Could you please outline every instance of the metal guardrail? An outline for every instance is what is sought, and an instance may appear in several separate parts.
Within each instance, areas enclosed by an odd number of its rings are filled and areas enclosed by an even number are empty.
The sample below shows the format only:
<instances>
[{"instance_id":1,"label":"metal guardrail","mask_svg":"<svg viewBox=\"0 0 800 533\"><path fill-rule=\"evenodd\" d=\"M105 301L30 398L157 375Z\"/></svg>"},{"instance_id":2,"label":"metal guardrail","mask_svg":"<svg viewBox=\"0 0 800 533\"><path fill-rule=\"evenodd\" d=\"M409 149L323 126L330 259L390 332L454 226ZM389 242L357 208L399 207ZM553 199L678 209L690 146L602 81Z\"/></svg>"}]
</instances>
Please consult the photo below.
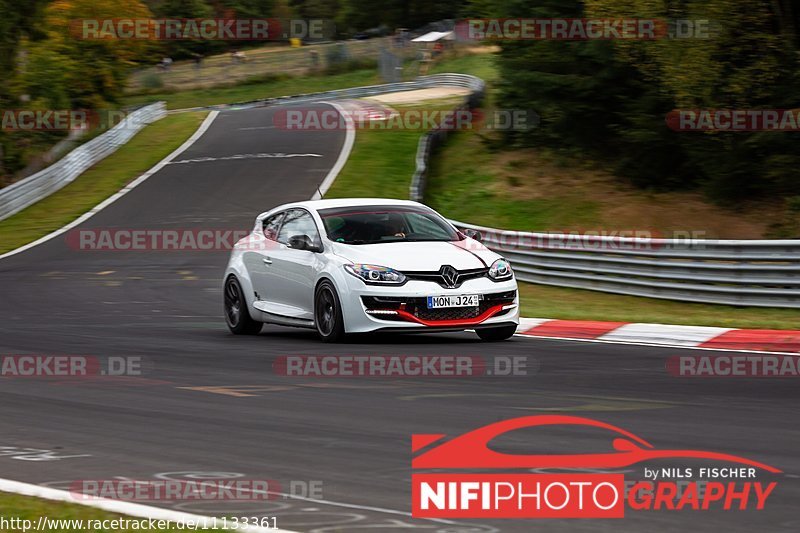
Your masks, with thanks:
<instances>
[{"instance_id":1,"label":"metal guardrail","mask_svg":"<svg viewBox=\"0 0 800 533\"><path fill-rule=\"evenodd\" d=\"M448 73L422 76L410 81L375 85L313 93L279 97L242 102L223 106L212 106L212 108L239 108L253 106L277 105L318 102L331 99L354 98L361 98L375 95L439 87L457 87L468 88L473 90L469 98L471 103L474 99L476 92L483 96L484 82L479 78L468 75Z\"/></svg>"},{"instance_id":2,"label":"metal guardrail","mask_svg":"<svg viewBox=\"0 0 800 533\"><path fill-rule=\"evenodd\" d=\"M533 283L674 300L743 306L800 308L800 240L703 240L659 239L518 232L494 229L456 221L450 221L460 229L473 229L482 232L484 244L506 257L511 263L519 280Z\"/></svg>"},{"instance_id":3,"label":"metal guardrail","mask_svg":"<svg viewBox=\"0 0 800 533\"><path fill-rule=\"evenodd\" d=\"M69 184L82 173L115 151L129 140L145 126L166 116L166 106L163 101L136 110L126 116L124 120L109 130L75 149L54 164L34 174L0 190L0 220L7 218Z\"/></svg>"}]
</instances>

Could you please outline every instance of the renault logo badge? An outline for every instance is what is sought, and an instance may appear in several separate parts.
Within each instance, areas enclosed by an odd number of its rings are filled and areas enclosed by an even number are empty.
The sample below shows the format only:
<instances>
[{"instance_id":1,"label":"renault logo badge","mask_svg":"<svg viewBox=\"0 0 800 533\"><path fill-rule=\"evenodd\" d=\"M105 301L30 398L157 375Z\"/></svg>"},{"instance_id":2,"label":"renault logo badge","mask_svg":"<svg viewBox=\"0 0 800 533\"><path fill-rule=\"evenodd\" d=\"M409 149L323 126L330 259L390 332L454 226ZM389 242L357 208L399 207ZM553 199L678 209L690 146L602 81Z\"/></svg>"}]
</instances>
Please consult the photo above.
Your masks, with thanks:
<instances>
[{"instance_id":1,"label":"renault logo badge","mask_svg":"<svg viewBox=\"0 0 800 533\"><path fill-rule=\"evenodd\" d=\"M440 273L447 287L452 288L456 286L459 277L458 272L455 268L449 265L446 265L441 268Z\"/></svg>"}]
</instances>

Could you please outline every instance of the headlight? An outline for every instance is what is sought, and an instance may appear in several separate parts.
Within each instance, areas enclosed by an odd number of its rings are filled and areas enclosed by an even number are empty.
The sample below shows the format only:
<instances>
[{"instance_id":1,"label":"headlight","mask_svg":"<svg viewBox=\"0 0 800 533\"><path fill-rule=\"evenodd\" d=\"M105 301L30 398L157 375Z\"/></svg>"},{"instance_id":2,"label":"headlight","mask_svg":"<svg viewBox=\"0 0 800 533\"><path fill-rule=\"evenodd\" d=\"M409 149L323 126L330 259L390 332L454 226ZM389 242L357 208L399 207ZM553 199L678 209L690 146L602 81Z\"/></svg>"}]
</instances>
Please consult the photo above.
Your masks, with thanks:
<instances>
[{"instance_id":1,"label":"headlight","mask_svg":"<svg viewBox=\"0 0 800 533\"><path fill-rule=\"evenodd\" d=\"M490 268L487 275L494 281L500 281L510 279L513 275L510 263L506 260L501 258L495 261Z\"/></svg>"},{"instance_id":2,"label":"headlight","mask_svg":"<svg viewBox=\"0 0 800 533\"><path fill-rule=\"evenodd\" d=\"M404 274L391 268L381 266L365 264L354 264L352 265L345 265L345 269L351 274L361 279L366 283L399 285L405 282L406 278Z\"/></svg>"}]
</instances>

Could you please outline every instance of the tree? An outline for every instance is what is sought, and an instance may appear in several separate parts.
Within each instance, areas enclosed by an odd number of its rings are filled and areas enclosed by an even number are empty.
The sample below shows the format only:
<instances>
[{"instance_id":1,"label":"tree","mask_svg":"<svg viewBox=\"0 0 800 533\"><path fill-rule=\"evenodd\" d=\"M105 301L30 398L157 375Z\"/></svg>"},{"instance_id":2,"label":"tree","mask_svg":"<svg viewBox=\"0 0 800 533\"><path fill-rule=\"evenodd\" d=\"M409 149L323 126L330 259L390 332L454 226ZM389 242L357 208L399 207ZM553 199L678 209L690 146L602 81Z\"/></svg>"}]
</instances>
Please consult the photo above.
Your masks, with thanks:
<instances>
[{"instance_id":1,"label":"tree","mask_svg":"<svg viewBox=\"0 0 800 533\"><path fill-rule=\"evenodd\" d=\"M237 18L267 18L274 15L275 3L273 0L218 0L212 3L215 7L215 11L219 14L227 12L234 13Z\"/></svg>"},{"instance_id":2,"label":"tree","mask_svg":"<svg viewBox=\"0 0 800 533\"><path fill-rule=\"evenodd\" d=\"M0 11L3 15L0 19L0 71L4 72L0 80L0 104L4 105L11 96L9 83L12 79L16 68L16 63L20 40L26 36L39 37L40 33L37 22L40 21L42 9L48 0L30 0L23 2L16 0L0 0Z\"/></svg>"},{"instance_id":3,"label":"tree","mask_svg":"<svg viewBox=\"0 0 800 533\"><path fill-rule=\"evenodd\" d=\"M530 41L500 41L501 52L497 61L501 75L500 98L502 107L535 110L541 118L540 127L526 132L509 132L510 139L524 145L547 145L555 148L584 150L588 148L604 153L614 149L613 142L625 120L624 105L642 86L638 83L636 70L617 59L613 45L610 41L580 41L530 40ZM491 17L580 18L584 16L583 5L580 1L545 0L533 6L523 0L502 1L497 0L493 8L484 2L482 7Z\"/></svg>"},{"instance_id":4,"label":"tree","mask_svg":"<svg viewBox=\"0 0 800 533\"><path fill-rule=\"evenodd\" d=\"M710 20L710 33L707 38L665 39L654 42L617 42L614 46L623 60L632 65L676 108L729 109L784 109L797 107L797 95L799 91L797 21L791 2L766 0L688 0L665 2L646 0L586 0L587 12L592 17L613 16L624 12L641 17L691 21ZM800 165L800 144L794 135L783 133L706 132L663 135L664 129L657 130L650 127L650 134L671 142L666 147L682 146L681 156L687 156L694 162L696 171L712 196L722 201L737 202L761 194L800 194L800 183L791 167ZM628 131L628 140L644 132ZM674 143L675 136L690 137Z\"/></svg>"},{"instance_id":5,"label":"tree","mask_svg":"<svg viewBox=\"0 0 800 533\"><path fill-rule=\"evenodd\" d=\"M20 43L23 38L40 38L39 25L42 9L48 0L30 0L23 2L15 0L0 0L0 52L0 109L7 109L11 103L15 103L20 93L14 90L17 83L16 76L18 55ZM9 135L0 130L0 180L5 181L5 176L22 165L19 149Z\"/></svg>"},{"instance_id":6,"label":"tree","mask_svg":"<svg viewBox=\"0 0 800 533\"><path fill-rule=\"evenodd\" d=\"M384 25L392 29L402 27L414 29L439 20L456 18L461 15L466 2L465 0L441 0L432 2L428 0L342 0L342 8L337 23L346 29L355 30L361 30L378 27ZM304 3L310 0L293 0L295 2Z\"/></svg>"},{"instance_id":7,"label":"tree","mask_svg":"<svg viewBox=\"0 0 800 533\"><path fill-rule=\"evenodd\" d=\"M290 6L297 17L304 19L334 19L340 10L340 0L290 0Z\"/></svg>"},{"instance_id":8,"label":"tree","mask_svg":"<svg viewBox=\"0 0 800 533\"><path fill-rule=\"evenodd\" d=\"M130 67L151 56L153 44L148 41L132 39L100 39L82 38L76 31L73 21L87 19L150 18L152 14L140 0L55 0L47 6L44 15L44 26L47 39L32 44L30 54L37 59L37 65L47 65L58 64L65 91L72 107L97 109L117 100L121 96ZM36 79L35 74L46 75L48 68L43 68L26 74L28 86L33 90L46 86L48 79Z\"/></svg>"},{"instance_id":9,"label":"tree","mask_svg":"<svg viewBox=\"0 0 800 533\"><path fill-rule=\"evenodd\" d=\"M148 4L152 10L154 17L158 19L197 19L213 17L233 17L230 11L220 5L220 12L216 13L205 0L148 0ZM160 43L160 48L163 54L172 58L185 58L197 55L207 55L219 52L224 48L224 43L199 40L185 40L167 41Z\"/></svg>"}]
</instances>

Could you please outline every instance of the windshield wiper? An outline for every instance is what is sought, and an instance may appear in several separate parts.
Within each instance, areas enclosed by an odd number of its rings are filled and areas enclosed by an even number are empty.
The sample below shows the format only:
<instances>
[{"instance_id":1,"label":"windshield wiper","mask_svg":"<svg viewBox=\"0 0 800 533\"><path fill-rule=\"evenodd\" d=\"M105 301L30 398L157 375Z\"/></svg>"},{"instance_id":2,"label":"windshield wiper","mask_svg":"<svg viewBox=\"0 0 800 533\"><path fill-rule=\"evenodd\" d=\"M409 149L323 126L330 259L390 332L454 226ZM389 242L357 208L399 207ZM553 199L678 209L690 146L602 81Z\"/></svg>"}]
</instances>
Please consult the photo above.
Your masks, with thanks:
<instances>
[{"instance_id":1,"label":"windshield wiper","mask_svg":"<svg viewBox=\"0 0 800 533\"><path fill-rule=\"evenodd\" d=\"M380 242L385 242L383 241L372 241L356 239L356 240L345 241L343 240L337 240L333 241L336 242L340 244L352 245L356 245L373 244Z\"/></svg>"},{"instance_id":2,"label":"windshield wiper","mask_svg":"<svg viewBox=\"0 0 800 533\"><path fill-rule=\"evenodd\" d=\"M422 238L397 238L395 239L365 240L339 241L334 241L341 244L356 245L380 244L389 243L414 242L450 242L450 239L436 239L432 238L428 239Z\"/></svg>"},{"instance_id":3,"label":"windshield wiper","mask_svg":"<svg viewBox=\"0 0 800 533\"><path fill-rule=\"evenodd\" d=\"M451 239L426 238L413 238L409 239L404 239L408 242L451 242Z\"/></svg>"}]
</instances>

